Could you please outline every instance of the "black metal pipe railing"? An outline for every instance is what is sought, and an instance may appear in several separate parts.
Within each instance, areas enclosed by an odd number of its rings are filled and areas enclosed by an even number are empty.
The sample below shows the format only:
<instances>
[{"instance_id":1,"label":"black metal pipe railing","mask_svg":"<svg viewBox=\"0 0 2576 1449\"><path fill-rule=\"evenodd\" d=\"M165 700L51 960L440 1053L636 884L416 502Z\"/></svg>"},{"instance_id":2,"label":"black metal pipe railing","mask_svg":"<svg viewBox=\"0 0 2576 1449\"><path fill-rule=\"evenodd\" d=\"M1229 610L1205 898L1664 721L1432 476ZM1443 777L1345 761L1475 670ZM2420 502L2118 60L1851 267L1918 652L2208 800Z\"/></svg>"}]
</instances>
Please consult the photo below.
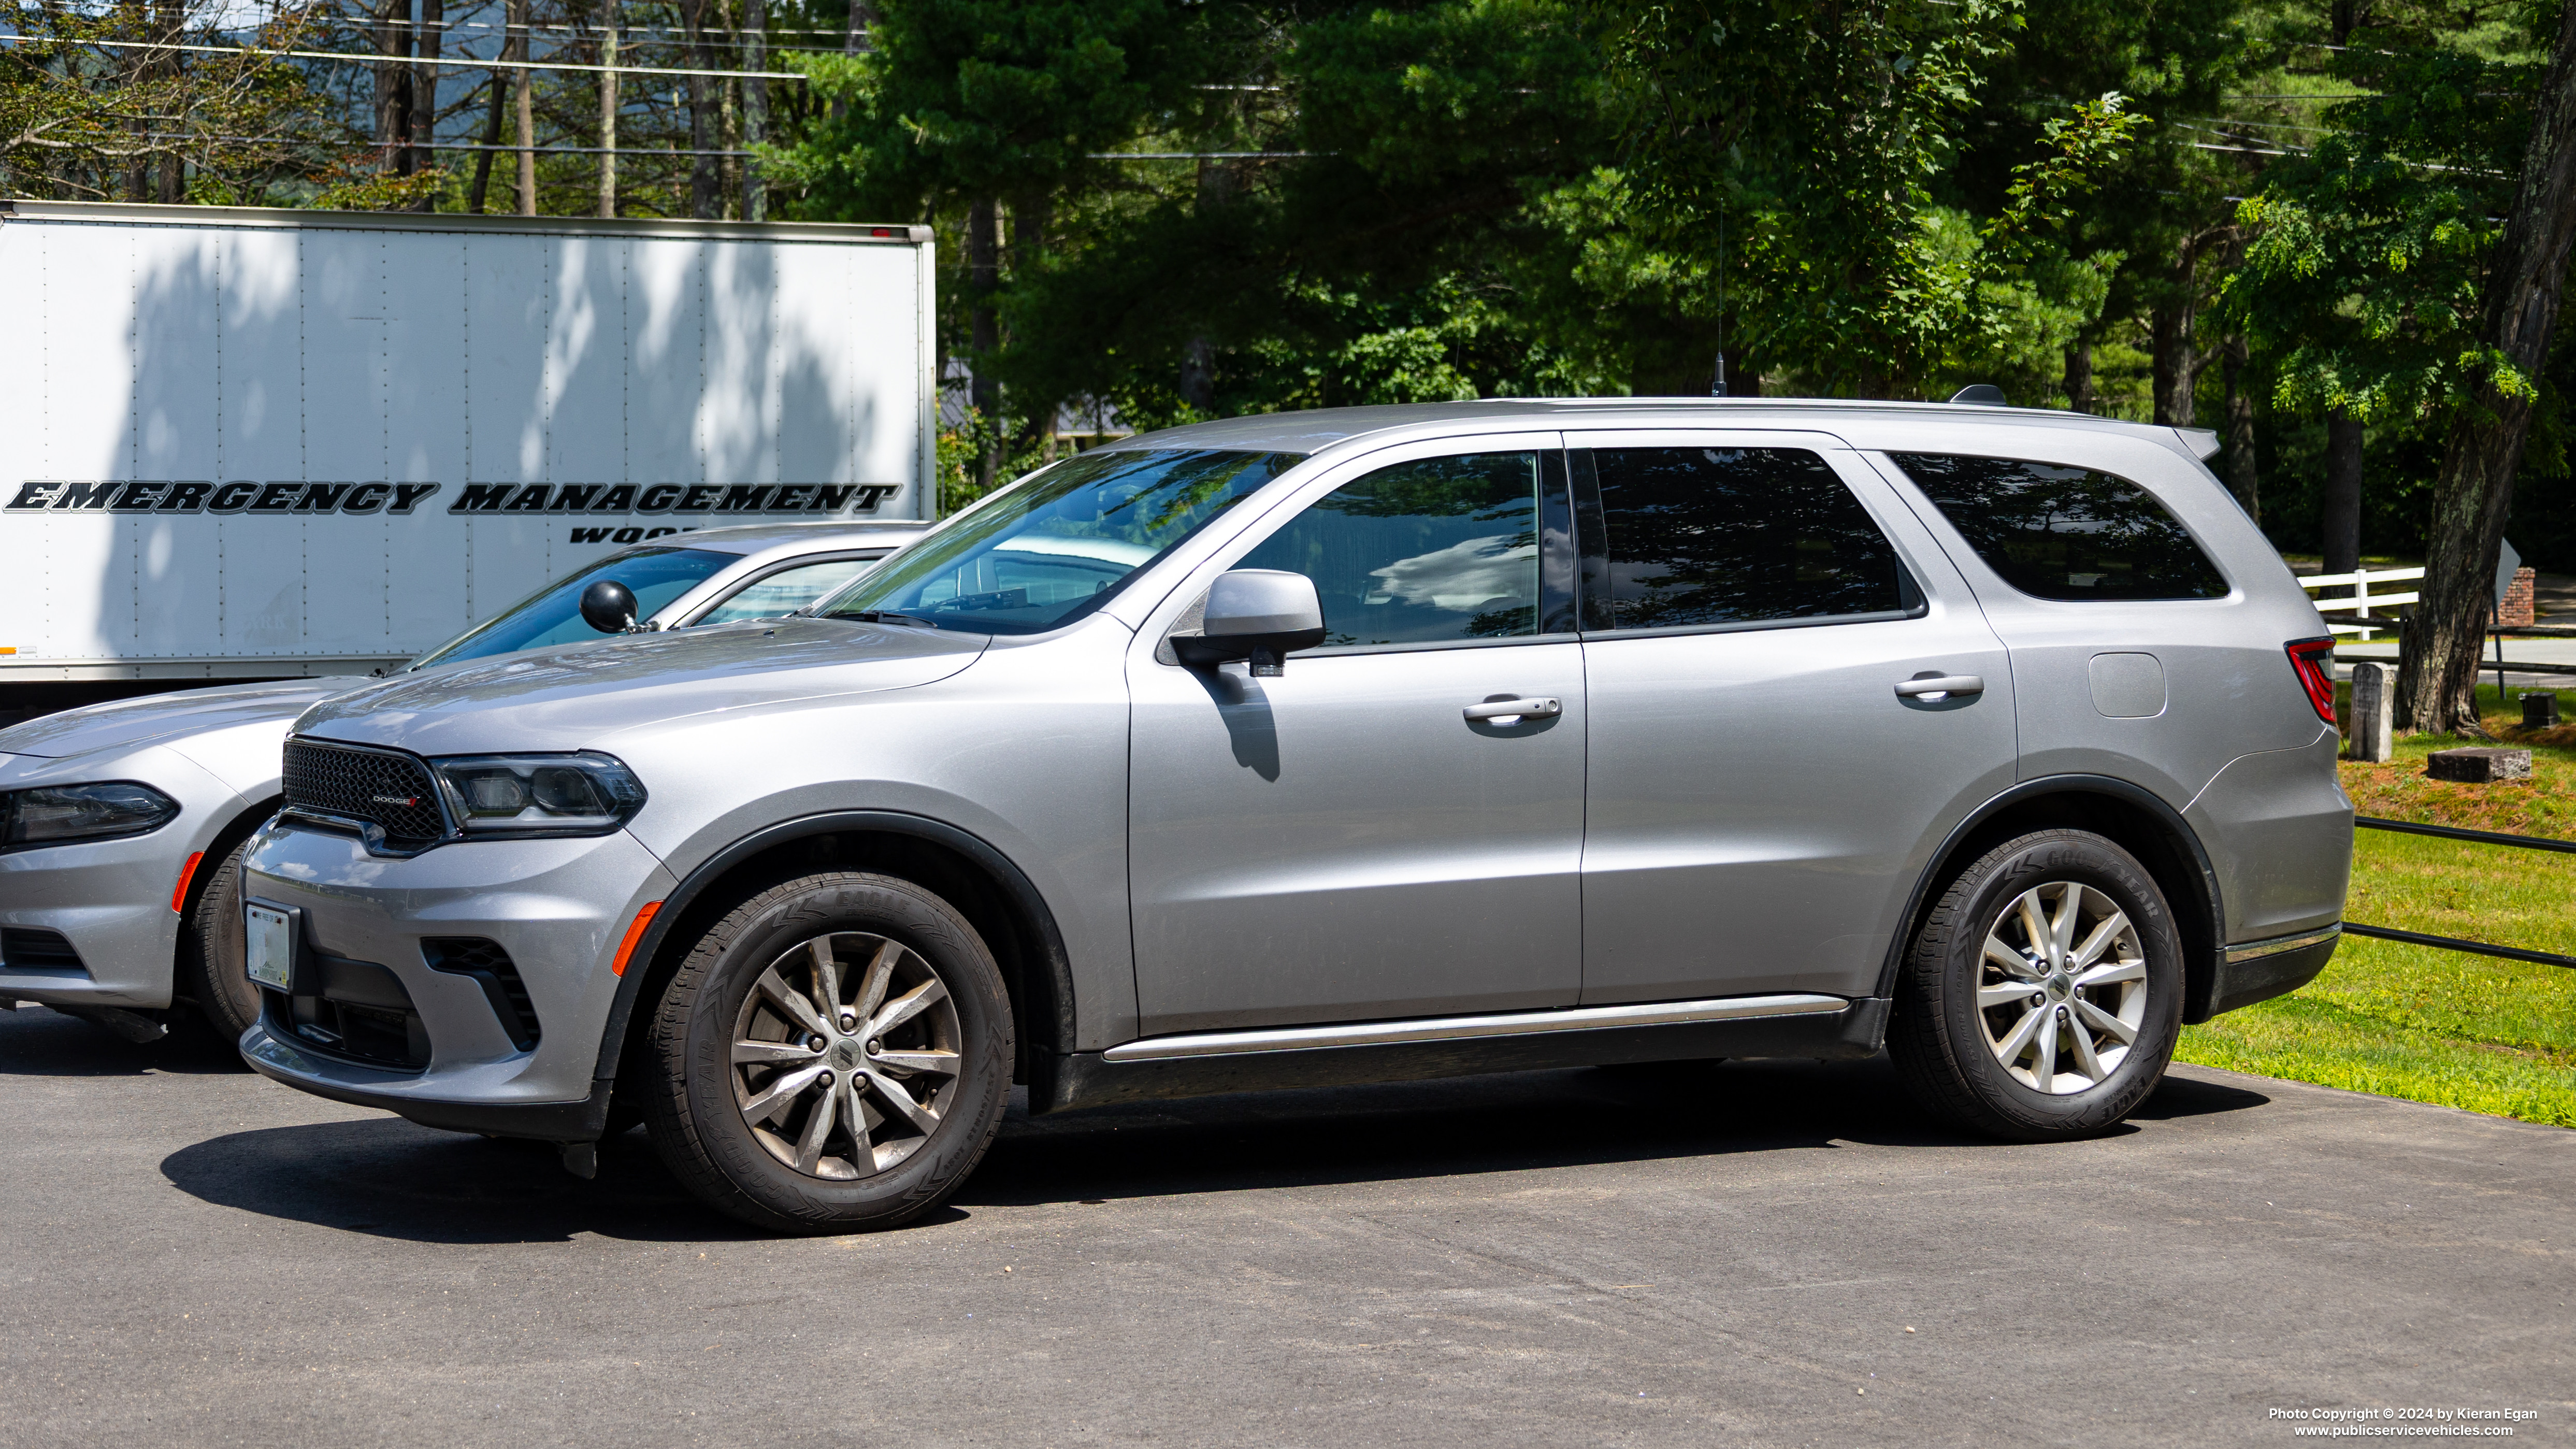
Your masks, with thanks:
<instances>
[{"instance_id":1,"label":"black metal pipe railing","mask_svg":"<svg viewBox=\"0 0 2576 1449\"><path fill-rule=\"evenodd\" d=\"M2349 934L2576 969L2576 956L2565 955L2346 921L2342 929ZM2356 827L2544 851L2576 853L2576 842L2360 816L2355 817Z\"/></svg>"}]
</instances>

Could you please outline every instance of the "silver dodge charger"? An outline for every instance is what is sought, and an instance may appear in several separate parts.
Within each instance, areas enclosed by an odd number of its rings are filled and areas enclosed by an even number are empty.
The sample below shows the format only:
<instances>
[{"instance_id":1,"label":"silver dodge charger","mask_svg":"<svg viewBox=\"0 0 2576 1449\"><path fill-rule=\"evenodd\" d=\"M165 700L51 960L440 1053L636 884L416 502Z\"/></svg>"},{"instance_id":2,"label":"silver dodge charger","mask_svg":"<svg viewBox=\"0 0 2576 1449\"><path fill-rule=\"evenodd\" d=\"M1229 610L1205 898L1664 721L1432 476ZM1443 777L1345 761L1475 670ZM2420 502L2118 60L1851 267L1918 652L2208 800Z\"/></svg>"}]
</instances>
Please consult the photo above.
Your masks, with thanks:
<instances>
[{"instance_id":1,"label":"silver dodge charger","mask_svg":"<svg viewBox=\"0 0 2576 1449\"><path fill-rule=\"evenodd\" d=\"M279 808L281 749L292 721L305 707L366 680L335 677L187 690L65 711L0 731L0 1008L24 999L88 1018L138 1042L164 1034L167 1007L190 1002L227 1038L238 1037L258 1015L259 997L242 970L238 861L254 828ZM917 525L777 524L688 531L590 563L402 667L402 677L517 651L595 641L623 626L649 631L787 614L840 586L920 532ZM627 619L586 617L583 599L603 583L622 589Z\"/></svg>"},{"instance_id":2,"label":"silver dodge charger","mask_svg":"<svg viewBox=\"0 0 2576 1449\"><path fill-rule=\"evenodd\" d=\"M2209 435L2001 406L1638 399L1460 403L1242 418L1138 437L1055 463L985 500L802 616L473 663L342 693L304 713L286 749L283 812L252 839L240 887L260 1014L242 1044L256 1069L301 1089L447 1128L551 1140L584 1172L602 1135L640 1118L675 1173L722 1210L777 1231L833 1232L905 1221L949 1194L985 1152L1015 1081L1038 1113L1139 1098L1557 1066L1890 1052L1914 1097L1947 1121L2018 1141L2101 1133L2157 1085L2182 1026L2299 987L2337 945L2351 837L2319 614L2204 463Z\"/></svg>"}]
</instances>

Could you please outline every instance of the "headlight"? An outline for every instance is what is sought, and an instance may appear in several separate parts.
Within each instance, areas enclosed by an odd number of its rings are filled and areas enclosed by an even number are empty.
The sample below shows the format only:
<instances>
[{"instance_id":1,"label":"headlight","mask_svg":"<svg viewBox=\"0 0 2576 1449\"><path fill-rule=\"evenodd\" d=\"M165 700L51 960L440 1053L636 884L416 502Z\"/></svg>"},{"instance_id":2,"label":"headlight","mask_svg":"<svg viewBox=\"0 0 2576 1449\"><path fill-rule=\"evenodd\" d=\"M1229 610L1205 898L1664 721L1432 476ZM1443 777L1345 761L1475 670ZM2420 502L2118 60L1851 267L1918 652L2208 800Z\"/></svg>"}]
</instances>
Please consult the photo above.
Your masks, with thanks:
<instances>
[{"instance_id":1,"label":"headlight","mask_svg":"<svg viewBox=\"0 0 2576 1449\"><path fill-rule=\"evenodd\" d=\"M146 784L124 781L32 788L0 793L0 849L17 849L137 835L153 831L177 816L181 808L174 800Z\"/></svg>"},{"instance_id":2,"label":"headlight","mask_svg":"<svg viewBox=\"0 0 2576 1449\"><path fill-rule=\"evenodd\" d=\"M452 817L461 823L466 838L602 835L620 828L645 802L646 791L622 762L600 753L545 755L499 755L434 758L428 761L446 794Z\"/></svg>"}]
</instances>

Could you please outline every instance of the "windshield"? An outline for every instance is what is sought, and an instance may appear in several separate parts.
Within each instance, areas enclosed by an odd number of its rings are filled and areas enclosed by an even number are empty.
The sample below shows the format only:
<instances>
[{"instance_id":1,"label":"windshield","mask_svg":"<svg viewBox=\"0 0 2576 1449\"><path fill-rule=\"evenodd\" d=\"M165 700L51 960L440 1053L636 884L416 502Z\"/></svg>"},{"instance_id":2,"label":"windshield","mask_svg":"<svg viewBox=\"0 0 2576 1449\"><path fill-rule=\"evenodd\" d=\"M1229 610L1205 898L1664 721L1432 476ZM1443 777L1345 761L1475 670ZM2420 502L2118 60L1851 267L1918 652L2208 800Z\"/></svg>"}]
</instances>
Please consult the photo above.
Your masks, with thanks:
<instances>
[{"instance_id":1,"label":"windshield","mask_svg":"<svg viewBox=\"0 0 2576 1449\"><path fill-rule=\"evenodd\" d=\"M816 609L819 616L848 619L900 616L942 627L991 634L1033 634L1060 627L1097 607L1131 576L1226 509L1302 459L1299 454L1179 450L1139 450L1088 453L1042 469L945 525Z\"/></svg>"},{"instance_id":2,"label":"windshield","mask_svg":"<svg viewBox=\"0 0 2576 1449\"><path fill-rule=\"evenodd\" d=\"M646 620L717 571L739 561L738 555L710 550L663 547L628 550L587 566L531 594L502 613L412 661L408 670L549 645L593 641L606 637L581 617L578 600L590 583L611 578L634 593L638 621Z\"/></svg>"}]
</instances>

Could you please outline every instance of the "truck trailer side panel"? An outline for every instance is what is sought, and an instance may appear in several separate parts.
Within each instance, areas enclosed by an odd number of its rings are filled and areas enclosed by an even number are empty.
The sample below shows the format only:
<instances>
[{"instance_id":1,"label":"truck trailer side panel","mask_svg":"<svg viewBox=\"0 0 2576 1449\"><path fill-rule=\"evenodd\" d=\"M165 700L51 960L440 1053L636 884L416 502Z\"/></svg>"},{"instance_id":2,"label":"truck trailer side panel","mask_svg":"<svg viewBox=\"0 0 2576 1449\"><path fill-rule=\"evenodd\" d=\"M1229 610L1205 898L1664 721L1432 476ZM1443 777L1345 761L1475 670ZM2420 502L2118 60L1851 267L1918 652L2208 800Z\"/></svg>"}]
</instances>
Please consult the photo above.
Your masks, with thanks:
<instances>
[{"instance_id":1,"label":"truck trailer side panel","mask_svg":"<svg viewBox=\"0 0 2576 1449\"><path fill-rule=\"evenodd\" d=\"M933 252L927 228L376 215L17 202L0 209L0 265L21 287L12 346L0 350L0 534L0 680L269 677L354 672L402 659L500 610L544 581L623 544L723 523L929 516Z\"/></svg>"}]
</instances>

